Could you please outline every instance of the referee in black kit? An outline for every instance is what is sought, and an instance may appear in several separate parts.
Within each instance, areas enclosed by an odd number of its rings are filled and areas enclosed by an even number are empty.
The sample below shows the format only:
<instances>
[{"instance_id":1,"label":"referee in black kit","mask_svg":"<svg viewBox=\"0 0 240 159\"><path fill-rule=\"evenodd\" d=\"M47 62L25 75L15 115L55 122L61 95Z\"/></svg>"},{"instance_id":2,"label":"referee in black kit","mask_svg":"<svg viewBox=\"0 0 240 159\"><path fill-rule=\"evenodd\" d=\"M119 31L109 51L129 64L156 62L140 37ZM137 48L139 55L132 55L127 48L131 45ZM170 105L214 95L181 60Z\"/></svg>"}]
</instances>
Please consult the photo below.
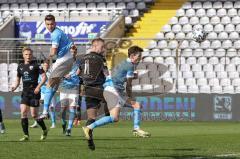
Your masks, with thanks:
<instances>
[{"instance_id":1,"label":"referee in black kit","mask_svg":"<svg viewBox=\"0 0 240 159\"><path fill-rule=\"evenodd\" d=\"M38 112L40 96L40 89L46 80L46 75L43 69L34 61L33 60L33 52L30 48L26 47L22 49L23 60L24 58L24 63L19 64L18 68L17 69L17 76L15 84L12 88L12 91L16 90L20 83L21 78L22 78L23 84L23 89L21 97L21 103L20 107L21 115L21 123L24 134L24 136L19 140L22 141L28 141L29 139L28 124L28 117L27 115L29 111L30 110L32 117L35 119L42 129L42 134L40 140L45 140L47 136L48 131L43 120L38 118ZM41 74L42 78L42 82L38 83L38 79Z\"/></svg>"}]
</instances>

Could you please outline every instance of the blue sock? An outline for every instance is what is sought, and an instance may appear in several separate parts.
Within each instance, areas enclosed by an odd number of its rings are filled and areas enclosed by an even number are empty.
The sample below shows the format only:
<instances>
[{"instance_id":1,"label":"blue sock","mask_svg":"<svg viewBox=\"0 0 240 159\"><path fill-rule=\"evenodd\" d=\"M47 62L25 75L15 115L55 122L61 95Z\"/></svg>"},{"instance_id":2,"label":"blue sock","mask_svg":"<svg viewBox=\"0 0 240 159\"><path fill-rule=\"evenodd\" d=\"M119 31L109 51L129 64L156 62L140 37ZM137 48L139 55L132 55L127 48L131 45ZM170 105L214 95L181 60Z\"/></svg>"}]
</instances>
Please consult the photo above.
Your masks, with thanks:
<instances>
[{"instance_id":1,"label":"blue sock","mask_svg":"<svg viewBox=\"0 0 240 159\"><path fill-rule=\"evenodd\" d=\"M52 108L50 111L50 115L52 124L55 124L56 122L56 117L55 108Z\"/></svg>"},{"instance_id":2,"label":"blue sock","mask_svg":"<svg viewBox=\"0 0 240 159\"><path fill-rule=\"evenodd\" d=\"M62 115L61 122L62 120L62 125L65 125L66 123L66 110L64 110L62 111Z\"/></svg>"},{"instance_id":3,"label":"blue sock","mask_svg":"<svg viewBox=\"0 0 240 159\"><path fill-rule=\"evenodd\" d=\"M73 108L69 108L69 115L68 128L66 129L72 129L73 125L73 123L75 116L75 109Z\"/></svg>"},{"instance_id":4,"label":"blue sock","mask_svg":"<svg viewBox=\"0 0 240 159\"><path fill-rule=\"evenodd\" d=\"M94 128L102 126L107 124L115 122L114 121L114 117L110 116L105 116L97 120L93 123L88 126L90 129L94 129Z\"/></svg>"},{"instance_id":5,"label":"blue sock","mask_svg":"<svg viewBox=\"0 0 240 159\"><path fill-rule=\"evenodd\" d=\"M134 111L133 116L134 114L133 119L134 125L134 129L139 129L140 128L141 114L141 110L138 108L134 108Z\"/></svg>"},{"instance_id":6,"label":"blue sock","mask_svg":"<svg viewBox=\"0 0 240 159\"><path fill-rule=\"evenodd\" d=\"M52 88L48 88L47 86L45 92L44 97L43 112L48 112L49 107L52 99L56 91Z\"/></svg>"}]
</instances>

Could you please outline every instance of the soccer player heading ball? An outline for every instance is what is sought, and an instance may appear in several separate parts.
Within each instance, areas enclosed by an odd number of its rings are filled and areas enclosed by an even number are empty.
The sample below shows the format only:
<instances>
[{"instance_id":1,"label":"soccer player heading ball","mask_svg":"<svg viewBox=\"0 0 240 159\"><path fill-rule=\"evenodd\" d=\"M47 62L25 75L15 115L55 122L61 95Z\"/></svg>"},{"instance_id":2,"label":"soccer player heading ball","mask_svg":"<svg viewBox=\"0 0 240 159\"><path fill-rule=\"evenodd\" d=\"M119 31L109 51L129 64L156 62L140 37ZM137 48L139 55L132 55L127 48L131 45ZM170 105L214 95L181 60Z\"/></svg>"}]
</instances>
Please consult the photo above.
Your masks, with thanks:
<instances>
[{"instance_id":1,"label":"soccer player heading ball","mask_svg":"<svg viewBox=\"0 0 240 159\"><path fill-rule=\"evenodd\" d=\"M205 32L200 28L196 28L198 29L193 30L193 38L196 42L200 43L206 40L206 36L207 36L206 32Z\"/></svg>"}]
</instances>

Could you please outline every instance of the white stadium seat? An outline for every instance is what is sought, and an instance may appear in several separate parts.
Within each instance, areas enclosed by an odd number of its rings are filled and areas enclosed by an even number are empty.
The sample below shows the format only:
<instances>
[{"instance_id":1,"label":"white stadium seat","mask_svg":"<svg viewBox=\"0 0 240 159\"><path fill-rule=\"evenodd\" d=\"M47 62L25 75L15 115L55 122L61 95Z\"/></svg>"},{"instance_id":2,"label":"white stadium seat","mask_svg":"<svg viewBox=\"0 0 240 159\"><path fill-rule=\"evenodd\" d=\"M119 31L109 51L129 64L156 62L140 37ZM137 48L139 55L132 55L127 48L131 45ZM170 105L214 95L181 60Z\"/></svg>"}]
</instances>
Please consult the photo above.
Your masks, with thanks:
<instances>
[{"instance_id":1,"label":"white stadium seat","mask_svg":"<svg viewBox=\"0 0 240 159\"><path fill-rule=\"evenodd\" d=\"M224 1L223 8L229 9L233 8L233 2L229 1Z\"/></svg>"},{"instance_id":2,"label":"white stadium seat","mask_svg":"<svg viewBox=\"0 0 240 159\"><path fill-rule=\"evenodd\" d=\"M223 6L221 1L215 1L217 2L213 2L213 8L218 9L222 8Z\"/></svg>"},{"instance_id":3,"label":"white stadium seat","mask_svg":"<svg viewBox=\"0 0 240 159\"><path fill-rule=\"evenodd\" d=\"M186 11L186 16L189 17L195 16L195 10L193 9L189 9L187 10Z\"/></svg>"},{"instance_id":4,"label":"white stadium seat","mask_svg":"<svg viewBox=\"0 0 240 159\"><path fill-rule=\"evenodd\" d=\"M184 9L188 9L192 8L192 6L191 2L185 2L182 7Z\"/></svg>"},{"instance_id":5,"label":"white stadium seat","mask_svg":"<svg viewBox=\"0 0 240 159\"><path fill-rule=\"evenodd\" d=\"M225 25L231 23L231 18L229 16L225 16L221 18L221 23Z\"/></svg>"},{"instance_id":6,"label":"white stadium seat","mask_svg":"<svg viewBox=\"0 0 240 159\"><path fill-rule=\"evenodd\" d=\"M239 79L239 72L228 72L228 77L231 79Z\"/></svg>"},{"instance_id":7,"label":"white stadium seat","mask_svg":"<svg viewBox=\"0 0 240 159\"><path fill-rule=\"evenodd\" d=\"M215 9L213 8L211 8L207 10L207 16L210 17L216 16L217 13Z\"/></svg>"},{"instance_id":8,"label":"white stadium seat","mask_svg":"<svg viewBox=\"0 0 240 159\"><path fill-rule=\"evenodd\" d=\"M202 7L202 3L200 2L193 2L192 8L195 9L201 9Z\"/></svg>"},{"instance_id":9,"label":"white stadium seat","mask_svg":"<svg viewBox=\"0 0 240 159\"><path fill-rule=\"evenodd\" d=\"M205 16L206 14L206 13L205 9L201 8L202 9L198 9L196 12L196 16L201 17Z\"/></svg>"},{"instance_id":10,"label":"white stadium seat","mask_svg":"<svg viewBox=\"0 0 240 159\"><path fill-rule=\"evenodd\" d=\"M205 9L209 9L213 7L212 4L212 2L208 1L204 1L203 4L203 8Z\"/></svg>"},{"instance_id":11,"label":"white stadium seat","mask_svg":"<svg viewBox=\"0 0 240 159\"><path fill-rule=\"evenodd\" d=\"M216 73L212 71L210 71L206 72L206 75L205 75L207 79L217 78L216 77Z\"/></svg>"},{"instance_id":12,"label":"white stadium seat","mask_svg":"<svg viewBox=\"0 0 240 159\"><path fill-rule=\"evenodd\" d=\"M211 91L211 90L210 86L206 85L204 86L200 86L199 89L199 93L210 93Z\"/></svg>"},{"instance_id":13,"label":"white stadium seat","mask_svg":"<svg viewBox=\"0 0 240 159\"><path fill-rule=\"evenodd\" d=\"M220 23L221 22L220 17L216 16L212 16L214 17L211 17L210 22L211 24L215 25Z\"/></svg>"},{"instance_id":14,"label":"white stadium seat","mask_svg":"<svg viewBox=\"0 0 240 159\"><path fill-rule=\"evenodd\" d=\"M189 23L192 25L195 25L199 23L199 18L195 16L194 17L190 17Z\"/></svg>"}]
</instances>

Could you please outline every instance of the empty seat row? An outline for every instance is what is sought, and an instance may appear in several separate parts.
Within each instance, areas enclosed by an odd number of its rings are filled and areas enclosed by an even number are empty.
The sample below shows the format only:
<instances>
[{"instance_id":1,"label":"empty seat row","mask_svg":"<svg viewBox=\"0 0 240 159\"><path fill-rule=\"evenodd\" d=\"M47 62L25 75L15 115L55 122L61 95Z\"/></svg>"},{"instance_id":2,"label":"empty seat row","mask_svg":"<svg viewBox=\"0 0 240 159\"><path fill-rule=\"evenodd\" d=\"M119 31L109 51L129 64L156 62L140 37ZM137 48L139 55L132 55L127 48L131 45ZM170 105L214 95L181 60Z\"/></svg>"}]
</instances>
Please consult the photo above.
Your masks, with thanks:
<instances>
[{"instance_id":1,"label":"empty seat row","mask_svg":"<svg viewBox=\"0 0 240 159\"><path fill-rule=\"evenodd\" d=\"M225 8L217 9L212 8L208 9L202 9L204 8L198 9L197 10L190 8L192 9L187 9L185 10L181 8L176 11L176 16L179 17L185 16L190 17L196 16L199 17L207 16L210 17L216 16L221 17L227 16L232 17L239 15L240 15L240 13L239 9L232 8L230 9L223 9Z\"/></svg>"},{"instance_id":2,"label":"empty seat row","mask_svg":"<svg viewBox=\"0 0 240 159\"><path fill-rule=\"evenodd\" d=\"M97 3L91 2L93 3L68 3L70 4L64 3L58 3L60 4L52 3L48 3L50 4L44 3L39 4L37 3L33 3L29 4L25 3L19 4L10 4L12 5L7 4L3 4L0 6L0 10L6 10L27 9L32 10L36 9L43 10L47 9L52 10L58 9L60 10L71 9L75 9L94 8L116 8L127 9L131 10L132 9L136 9L143 10L147 8L145 2L130 2L126 3L122 2L116 3L112 2L108 3Z\"/></svg>"},{"instance_id":3,"label":"empty seat row","mask_svg":"<svg viewBox=\"0 0 240 159\"><path fill-rule=\"evenodd\" d=\"M168 24L163 26L162 31L165 32L170 32L177 33L182 32L186 33L191 32L194 30L198 29L202 29L206 32L208 33L213 32L219 33L223 32L227 32L229 33L235 31L239 32L240 30L240 24L235 25L230 23L231 24L222 25L224 24L215 24L217 25L209 24L203 25L199 24L193 25L187 23L187 24L182 25L178 24L170 25Z\"/></svg>"},{"instance_id":4,"label":"empty seat row","mask_svg":"<svg viewBox=\"0 0 240 159\"><path fill-rule=\"evenodd\" d=\"M213 1L215 2L208 1L204 1L188 2L184 3L182 7L184 9L192 9L190 8L197 9L201 9L199 8L208 9L212 8L217 9L225 8L227 9L236 8L240 8L240 2L236 0L237 1L231 2L233 1Z\"/></svg>"},{"instance_id":5,"label":"empty seat row","mask_svg":"<svg viewBox=\"0 0 240 159\"><path fill-rule=\"evenodd\" d=\"M131 2L140 2L151 3L154 1L152 0L1 0L0 3L1 4L14 4L19 3L17 4L28 3L80 3L82 2L89 3L93 2L98 3L105 3L116 2L114 3L122 2L126 2L124 3Z\"/></svg>"},{"instance_id":6,"label":"empty seat row","mask_svg":"<svg viewBox=\"0 0 240 159\"><path fill-rule=\"evenodd\" d=\"M198 17L194 16L190 17L183 16L181 17L173 17L169 20L169 24L171 25L176 24L182 24L180 25L188 24L188 23L192 25L200 24L204 25L209 24L209 23L214 25L219 24L223 24L225 25L230 23L235 24L235 25L240 23L239 20L240 20L240 16L237 15L233 17L227 16L221 17L217 16L209 17L208 16Z\"/></svg>"}]
</instances>

